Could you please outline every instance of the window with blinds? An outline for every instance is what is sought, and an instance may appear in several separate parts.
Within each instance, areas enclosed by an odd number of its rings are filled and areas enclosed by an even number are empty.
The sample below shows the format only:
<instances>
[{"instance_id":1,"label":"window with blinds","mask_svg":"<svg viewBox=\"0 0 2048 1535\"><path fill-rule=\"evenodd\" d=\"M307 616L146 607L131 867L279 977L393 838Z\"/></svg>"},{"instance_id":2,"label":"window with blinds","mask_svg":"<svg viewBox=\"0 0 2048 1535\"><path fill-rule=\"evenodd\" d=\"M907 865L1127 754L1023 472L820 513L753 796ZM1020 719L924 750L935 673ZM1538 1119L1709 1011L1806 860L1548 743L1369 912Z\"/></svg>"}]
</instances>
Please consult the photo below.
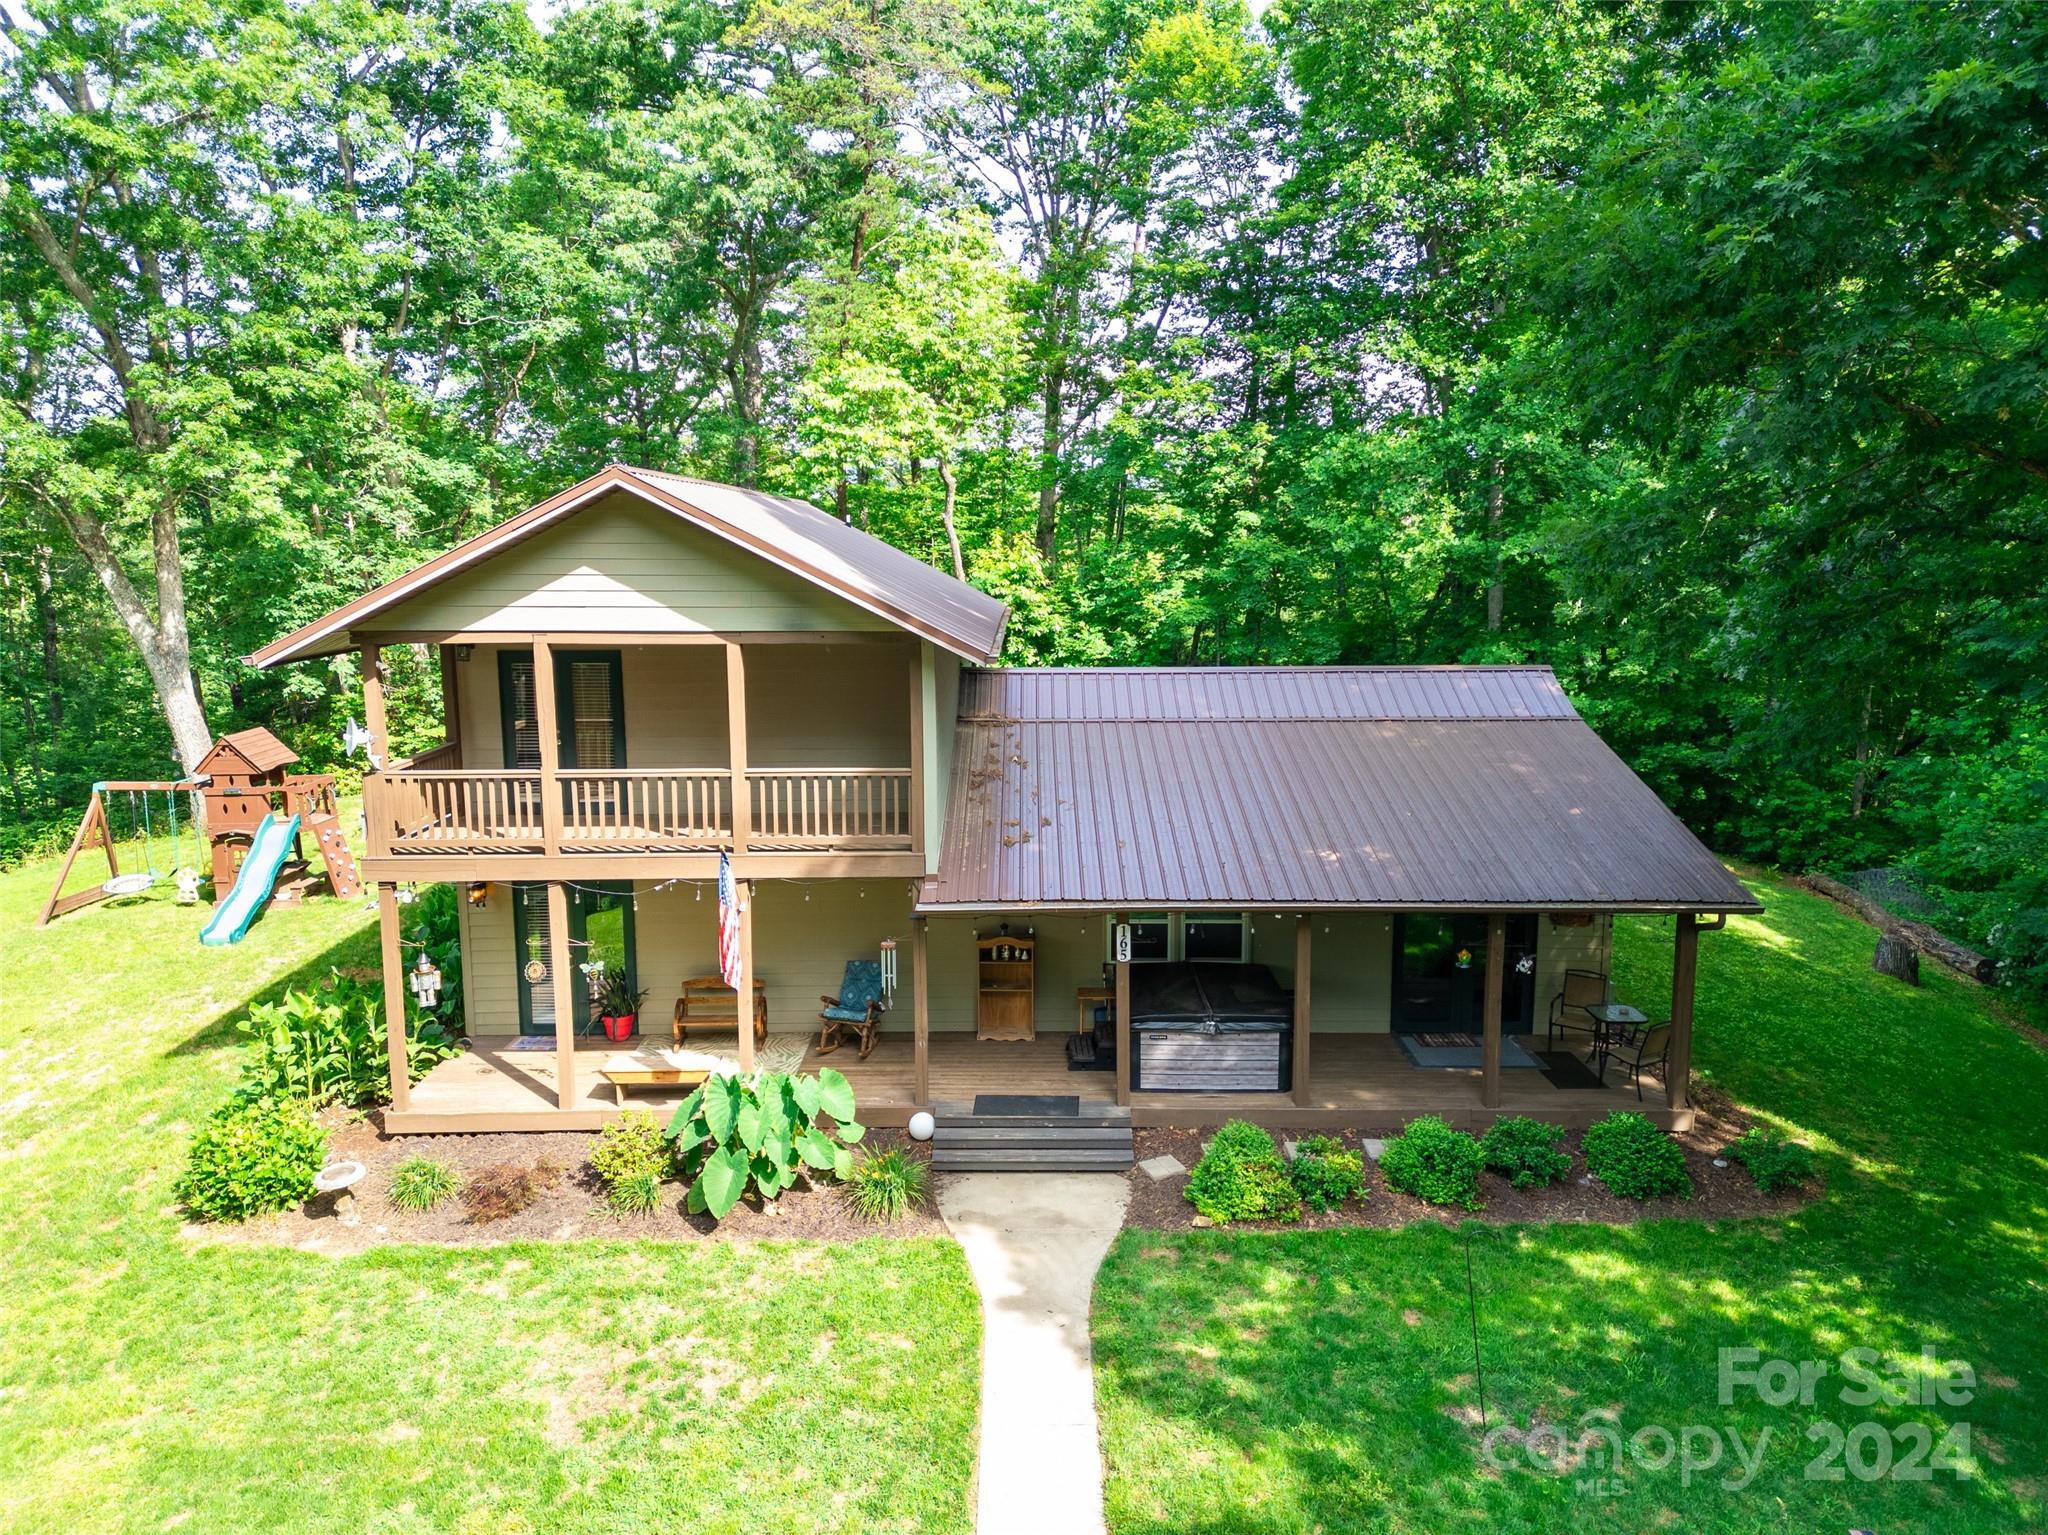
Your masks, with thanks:
<instances>
[{"instance_id":1,"label":"window with blinds","mask_svg":"<svg viewBox=\"0 0 2048 1535\"><path fill-rule=\"evenodd\" d=\"M562 767L596 769L626 767L621 660L618 652L557 653L555 690ZM533 770L541 766L533 660L527 652L500 652L500 675L505 763L511 769Z\"/></svg>"}]
</instances>

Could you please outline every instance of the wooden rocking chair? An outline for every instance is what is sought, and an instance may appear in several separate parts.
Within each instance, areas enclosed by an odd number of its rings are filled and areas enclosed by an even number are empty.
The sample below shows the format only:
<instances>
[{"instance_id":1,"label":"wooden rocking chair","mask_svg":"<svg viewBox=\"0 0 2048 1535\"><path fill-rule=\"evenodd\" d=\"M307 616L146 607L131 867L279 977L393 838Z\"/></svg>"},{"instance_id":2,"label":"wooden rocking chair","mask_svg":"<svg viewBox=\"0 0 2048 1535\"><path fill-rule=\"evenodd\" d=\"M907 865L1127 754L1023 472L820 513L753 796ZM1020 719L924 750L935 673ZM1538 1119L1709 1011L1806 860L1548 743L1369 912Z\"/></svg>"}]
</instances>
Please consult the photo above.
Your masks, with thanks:
<instances>
[{"instance_id":1,"label":"wooden rocking chair","mask_svg":"<svg viewBox=\"0 0 2048 1535\"><path fill-rule=\"evenodd\" d=\"M883 1010L881 968L877 961L857 960L846 964L840 995L822 995L821 1028L817 1049L819 1055L829 1054L840 1047L842 1033L851 1030L858 1036L858 1058L865 1060L874 1047Z\"/></svg>"}]
</instances>

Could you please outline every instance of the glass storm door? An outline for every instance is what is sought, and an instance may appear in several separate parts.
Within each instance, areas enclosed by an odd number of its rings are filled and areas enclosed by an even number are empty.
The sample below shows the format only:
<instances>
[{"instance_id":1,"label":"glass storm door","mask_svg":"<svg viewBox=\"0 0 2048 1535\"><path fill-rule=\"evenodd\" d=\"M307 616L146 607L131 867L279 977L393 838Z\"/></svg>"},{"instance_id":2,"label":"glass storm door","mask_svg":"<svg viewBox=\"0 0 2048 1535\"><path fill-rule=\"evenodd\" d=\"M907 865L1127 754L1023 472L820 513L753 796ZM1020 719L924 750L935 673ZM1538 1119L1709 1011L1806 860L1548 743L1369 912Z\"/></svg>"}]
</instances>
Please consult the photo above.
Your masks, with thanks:
<instances>
[{"instance_id":1,"label":"glass storm door","mask_svg":"<svg viewBox=\"0 0 2048 1535\"><path fill-rule=\"evenodd\" d=\"M584 1035L603 1033L590 1002L588 978L581 966L601 960L609 974L623 969L630 979L637 977L632 882L607 882L600 885L581 884L567 892L570 959L577 968L570 986L577 1015L574 1033ZM515 953L521 1034L552 1036L555 1029L554 988L545 884L513 884Z\"/></svg>"},{"instance_id":2,"label":"glass storm door","mask_svg":"<svg viewBox=\"0 0 2048 1535\"><path fill-rule=\"evenodd\" d=\"M1395 1033L1443 1032L1478 1035L1483 1032L1488 917L1477 913L1401 913L1393 923L1393 989L1391 1023ZM1533 915L1511 915L1505 922L1506 947L1502 988L1502 1032L1526 1035L1532 1028L1537 921Z\"/></svg>"}]
</instances>

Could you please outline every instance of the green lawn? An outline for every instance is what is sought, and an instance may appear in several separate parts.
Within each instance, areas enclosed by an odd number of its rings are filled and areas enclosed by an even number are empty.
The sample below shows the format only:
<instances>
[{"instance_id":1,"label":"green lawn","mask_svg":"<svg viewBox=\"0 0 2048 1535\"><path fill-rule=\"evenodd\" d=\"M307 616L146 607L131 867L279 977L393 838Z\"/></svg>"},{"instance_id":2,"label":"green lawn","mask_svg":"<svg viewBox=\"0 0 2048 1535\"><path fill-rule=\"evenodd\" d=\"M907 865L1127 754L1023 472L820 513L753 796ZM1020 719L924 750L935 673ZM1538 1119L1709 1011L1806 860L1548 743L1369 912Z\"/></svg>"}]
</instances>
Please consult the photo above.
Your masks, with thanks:
<instances>
[{"instance_id":1,"label":"green lawn","mask_svg":"<svg viewBox=\"0 0 2048 1535\"><path fill-rule=\"evenodd\" d=\"M267 1249L195 1245L181 1237L169 1190L191 1131L234 1076L232 1018L248 999L336 964L375 964L373 918L331 899L267 914L240 946L202 950L195 937L207 911L175 908L166 885L141 903L91 907L38 934L30 926L53 868L0 875L0 1365L0 1530L467 1532L968 1530L980 1325L971 1282L957 1247L936 1241L693 1247L624 1242L393 1251L340 1260Z\"/></svg>"},{"instance_id":2,"label":"green lawn","mask_svg":"<svg viewBox=\"0 0 2048 1535\"><path fill-rule=\"evenodd\" d=\"M1283 1235L1126 1233L1099 1280L1094 1325L1112 1528L1120 1534L1403 1530L1971 1531L2040 1530L2048 1488L2048 1058L1989 1016L1982 993L1934 973L1917 993L1870 972L1871 931L1812 896L1759 880L1769 912L1701 939L1697 1064L1730 1092L1824 1151L1830 1194L1794 1219L1767 1223L1662 1221L1623 1229L1470 1227L1489 1422L1575 1424L1588 1411L1612 1409L1625 1437L1647 1427L1696 1428L1695 1459L1715 1430L1725 1462L1701 1474L1624 1464L1625 1486L1592 1486L1598 1469L1537 1470L1510 1448L1498 1470L1481 1462L1463 1234L1442 1229ZM1827 1445L1806 1435L1817 1422L1971 1427L1974 1478L1812 1480L1805 1468ZM1966 1407L1853 1407L1840 1401L1839 1355L1854 1346L1911 1356L1924 1345L1972 1366L1983 1384ZM1718 1400L1717 1351L1748 1346L1774 1359L1831 1361L1812 1407ZM1669 922L1631 921L1617 944L1617 988L1627 997L1668 997ZM1752 1448L1766 1427L1771 1441L1749 1486L1731 1491L1726 1429ZM1883 1465L1875 1430L1863 1433L1860 1467Z\"/></svg>"}]
</instances>

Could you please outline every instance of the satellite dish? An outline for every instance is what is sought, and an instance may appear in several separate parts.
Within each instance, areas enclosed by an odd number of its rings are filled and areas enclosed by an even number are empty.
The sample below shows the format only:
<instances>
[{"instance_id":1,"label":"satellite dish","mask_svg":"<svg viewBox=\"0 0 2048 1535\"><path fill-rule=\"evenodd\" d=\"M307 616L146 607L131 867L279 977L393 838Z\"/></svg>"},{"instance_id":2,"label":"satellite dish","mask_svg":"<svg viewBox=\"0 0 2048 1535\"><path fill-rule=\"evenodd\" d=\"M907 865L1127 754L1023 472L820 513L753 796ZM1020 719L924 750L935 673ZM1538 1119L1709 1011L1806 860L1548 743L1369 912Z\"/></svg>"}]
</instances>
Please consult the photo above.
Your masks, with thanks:
<instances>
[{"instance_id":1,"label":"satellite dish","mask_svg":"<svg viewBox=\"0 0 2048 1535\"><path fill-rule=\"evenodd\" d=\"M368 728L351 717L347 720L344 730L342 740L345 756L352 756L360 749L367 750L373 740Z\"/></svg>"}]
</instances>

